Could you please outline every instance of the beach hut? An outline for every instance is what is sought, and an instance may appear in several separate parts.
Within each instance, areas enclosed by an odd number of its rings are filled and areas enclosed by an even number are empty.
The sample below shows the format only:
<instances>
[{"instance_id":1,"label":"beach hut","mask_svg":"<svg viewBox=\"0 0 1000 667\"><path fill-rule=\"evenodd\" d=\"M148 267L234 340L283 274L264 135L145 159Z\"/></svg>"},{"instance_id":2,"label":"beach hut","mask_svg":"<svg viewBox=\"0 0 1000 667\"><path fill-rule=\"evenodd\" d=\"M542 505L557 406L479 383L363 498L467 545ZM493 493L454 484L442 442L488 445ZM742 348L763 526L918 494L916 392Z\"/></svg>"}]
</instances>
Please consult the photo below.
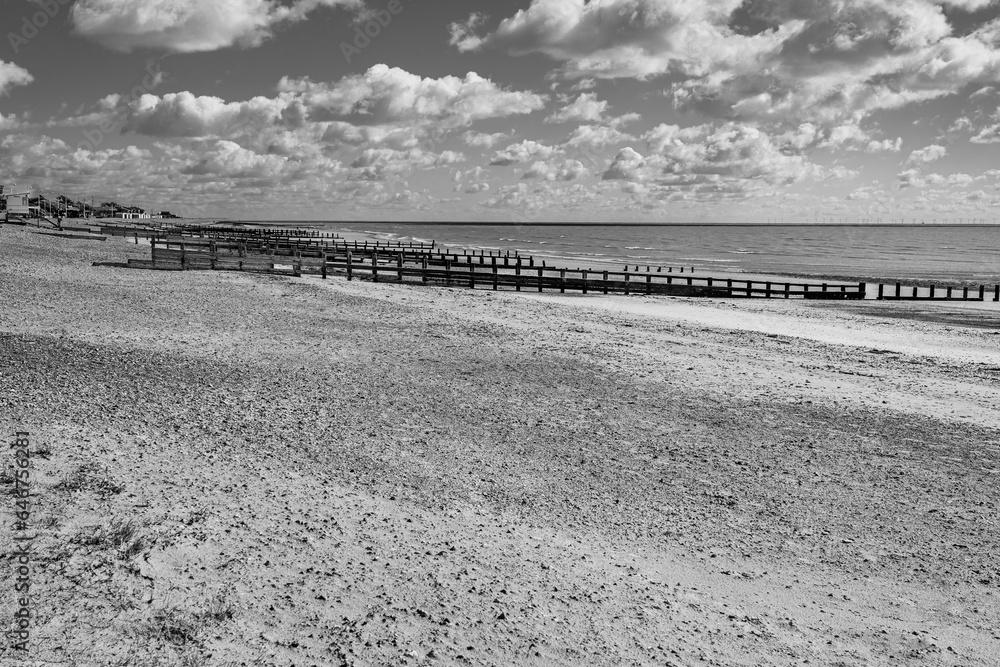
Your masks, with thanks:
<instances>
[{"instance_id":1,"label":"beach hut","mask_svg":"<svg viewBox=\"0 0 1000 667\"><path fill-rule=\"evenodd\" d=\"M30 203L31 192L5 192L0 192L0 196L4 201L7 216L26 217L36 217L38 213L38 206Z\"/></svg>"}]
</instances>

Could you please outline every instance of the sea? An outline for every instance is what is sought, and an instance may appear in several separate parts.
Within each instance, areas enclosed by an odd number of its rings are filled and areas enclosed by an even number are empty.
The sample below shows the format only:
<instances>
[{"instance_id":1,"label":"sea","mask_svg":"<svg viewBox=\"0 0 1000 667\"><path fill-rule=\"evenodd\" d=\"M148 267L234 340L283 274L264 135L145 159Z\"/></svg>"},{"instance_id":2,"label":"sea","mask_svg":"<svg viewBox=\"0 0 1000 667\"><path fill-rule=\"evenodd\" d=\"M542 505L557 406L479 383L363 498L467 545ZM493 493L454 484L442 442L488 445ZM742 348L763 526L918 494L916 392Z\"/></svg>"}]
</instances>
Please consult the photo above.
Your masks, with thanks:
<instances>
[{"instance_id":1,"label":"sea","mask_svg":"<svg viewBox=\"0 0 1000 667\"><path fill-rule=\"evenodd\" d=\"M725 274L784 275L826 278L935 281L1000 284L1000 225L835 225L693 224L647 225L623 224L580 225L566 224L437 224L364 221L295 223L299 226L339 232L357 238L409 241L433 241L440 247L526 253L555 266L570 268L605 268L616 266L688 267L702 275Z\"/></svg>"}]
</instances>

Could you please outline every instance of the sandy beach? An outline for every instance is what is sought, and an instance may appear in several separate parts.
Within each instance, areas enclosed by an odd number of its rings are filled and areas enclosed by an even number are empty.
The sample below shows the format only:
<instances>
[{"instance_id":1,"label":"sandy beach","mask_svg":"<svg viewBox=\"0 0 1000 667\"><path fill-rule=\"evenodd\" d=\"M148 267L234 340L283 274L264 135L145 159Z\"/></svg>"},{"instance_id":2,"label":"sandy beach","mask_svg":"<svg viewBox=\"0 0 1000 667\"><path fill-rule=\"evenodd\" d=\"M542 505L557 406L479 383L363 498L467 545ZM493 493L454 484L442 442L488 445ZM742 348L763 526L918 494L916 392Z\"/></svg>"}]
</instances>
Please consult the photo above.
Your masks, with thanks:
<instances>
[{"instance_id":1,"label":"sandy beach","mask_svg":"<svg viewBox=\"0 0 1000 667\"><path fill-rule=\"evenodd\" d=\"M149 248L115 237L103 242L45 236L30 228L0 226L0 426L9 441L17 430L31 433L33 531L31 665L840 665L996 665L1000 649L1000 401L1000 321L993 306L859 302L753 301L493 292L228 273L140 271L91 264L148 256ZM13 618L12 548L2 539L0 615ZM3 475L0 535L12 528L12 479Z\"/></svg>"}]
</instances>

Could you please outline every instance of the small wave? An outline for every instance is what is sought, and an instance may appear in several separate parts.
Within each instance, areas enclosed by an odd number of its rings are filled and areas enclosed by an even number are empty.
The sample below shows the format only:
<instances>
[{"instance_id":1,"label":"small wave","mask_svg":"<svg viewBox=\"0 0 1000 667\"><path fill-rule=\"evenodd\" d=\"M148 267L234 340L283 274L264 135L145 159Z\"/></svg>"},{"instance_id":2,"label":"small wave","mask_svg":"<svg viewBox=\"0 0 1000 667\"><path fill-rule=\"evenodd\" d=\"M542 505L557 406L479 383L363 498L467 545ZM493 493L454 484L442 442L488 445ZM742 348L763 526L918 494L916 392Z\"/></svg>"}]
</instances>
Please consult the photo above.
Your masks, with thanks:
<instances>
[{"instance_id":1,"label":"small wave","mask_svg":"<svg viewBox=\"0 0 1000 667\"><path fill-rule=\"evenodd\" d=\"M677 258L681 261L694 261L716 263L734 263L740 261L735 259L704 258L694 257L684 257L680 258Z\"/></svg>"}]
</instances>

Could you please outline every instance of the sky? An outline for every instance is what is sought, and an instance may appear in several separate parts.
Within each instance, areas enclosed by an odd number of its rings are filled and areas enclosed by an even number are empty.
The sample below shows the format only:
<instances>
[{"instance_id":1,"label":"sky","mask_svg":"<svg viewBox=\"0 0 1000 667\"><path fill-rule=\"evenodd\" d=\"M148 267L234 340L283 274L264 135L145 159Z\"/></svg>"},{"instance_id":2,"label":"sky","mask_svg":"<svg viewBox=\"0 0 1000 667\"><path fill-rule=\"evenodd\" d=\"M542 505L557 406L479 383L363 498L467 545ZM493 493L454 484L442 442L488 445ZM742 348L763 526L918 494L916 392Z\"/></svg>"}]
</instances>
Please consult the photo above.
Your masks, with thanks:
<instances>
[{"instance_id":1,"label":"sky","mask_svg":"<svg viewBox=\"0 0 1000 667\"><path fill-rule=\"evenodd\" d=\"M0 151L0 183L99 202L110 200L188 216L262 220L314 220L850 222L995 222L1000 218L1000 5L993 0L283 0L0 0Z\"/></svg>"}]
</instances>

